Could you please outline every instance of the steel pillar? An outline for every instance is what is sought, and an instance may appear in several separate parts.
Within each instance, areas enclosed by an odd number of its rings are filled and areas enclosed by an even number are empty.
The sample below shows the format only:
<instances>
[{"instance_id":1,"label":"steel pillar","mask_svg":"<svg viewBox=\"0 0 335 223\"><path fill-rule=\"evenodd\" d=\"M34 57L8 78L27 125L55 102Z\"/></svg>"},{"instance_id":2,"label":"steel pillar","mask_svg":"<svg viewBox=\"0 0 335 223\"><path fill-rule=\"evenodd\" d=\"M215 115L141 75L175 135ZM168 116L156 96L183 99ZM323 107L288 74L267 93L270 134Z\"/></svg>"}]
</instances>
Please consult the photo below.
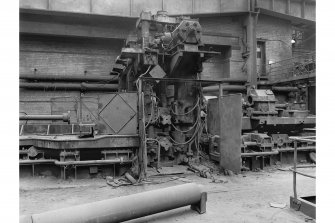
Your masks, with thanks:
<instances>
[{"instance_id":1,"label":"steel pillar","mask_svg":"<svg viewBox=\"0 0 335 223\"><path fill-rule=\"evenodd\" d=\"M250 0L250 10L246 18L247 36L247 42L249 54L248 53L247 68L247 78L249 86L253 86L257 89L257 71L256 52L257 46L256 31L256 27L257 13L255 13L255 2L254 0Z\"/></svg>"}]
</instances>

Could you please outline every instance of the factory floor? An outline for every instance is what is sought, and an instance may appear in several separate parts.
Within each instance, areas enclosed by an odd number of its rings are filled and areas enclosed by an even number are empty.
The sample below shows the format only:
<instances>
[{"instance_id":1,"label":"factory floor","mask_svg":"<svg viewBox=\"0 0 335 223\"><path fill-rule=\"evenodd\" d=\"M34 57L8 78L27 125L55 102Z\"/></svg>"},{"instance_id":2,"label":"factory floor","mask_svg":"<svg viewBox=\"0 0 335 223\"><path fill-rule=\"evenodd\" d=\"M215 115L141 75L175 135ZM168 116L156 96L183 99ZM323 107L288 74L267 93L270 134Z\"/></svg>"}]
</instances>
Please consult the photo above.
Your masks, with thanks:
<instances>
[{"instance_id":1,"label":"factory floor","mask_svg":"<svg viewBox=\"0 0 335 223\"><path fill-rule=\"evenodd\" d=\"M20 178L20 215L38 213L70 206L97 201L140 192L192 182L204 185L208 193L207 212L201 215L187 207L180 208L130 221L132 223L155 222L202 222L207 223L211 222L244 223L250 222L261 223L278 222L282 223L289 222L316 222L303 214L289 208L289 198L293 193L293 188L292 173L288 170L288 166L277 166L265 169L258 172L244 172L238 175L228 176L214 174L214 178L223 180L223 182L213 183L210 179L202 178L191 172L187 171L185 166L175 166L177 167L164 168L159 172L166 173L186 172L182 175L172 175L161 177L150 177L149 179L157 184L149 184L138 186L127 186L114 188L106 184L105 179L62 180L50 177ZM297 176L298 196L304 196L315 195L315 180L301 176ZM270 207L270 203L275 203L286 204L285 209ZM315 175L315 168L307 168L302 170L303 172ZM150 170L149 175L157 174L158 173Z\"/></svg>"}]
</instances>

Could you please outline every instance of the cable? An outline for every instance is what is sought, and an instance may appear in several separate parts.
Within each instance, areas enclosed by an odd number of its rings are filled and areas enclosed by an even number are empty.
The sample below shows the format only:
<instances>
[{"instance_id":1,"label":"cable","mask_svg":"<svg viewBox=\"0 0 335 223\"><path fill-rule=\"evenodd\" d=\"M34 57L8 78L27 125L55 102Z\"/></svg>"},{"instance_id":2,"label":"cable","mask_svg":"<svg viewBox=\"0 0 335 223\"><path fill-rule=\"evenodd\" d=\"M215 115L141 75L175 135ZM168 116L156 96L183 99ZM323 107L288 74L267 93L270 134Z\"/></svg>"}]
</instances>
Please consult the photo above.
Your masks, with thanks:
<instances>
[{"instance_id":1,"label":"cable","mask_svg":"<svg viewBox=\"0 0 335 223\"><path fill-rule=\"evenodd\" d=\"M139 76L137 80L136 81L136 86L138 90L138 82L140 78L146 74L147 74L151 67L151 64L146 71L140 75Z\"/></svg>"},{"instance_id":2,"label":"cable","mask_svg":"<svg viewBox=\"0 0 335 223\"><path fill-rule=\"evenodd\" d=\"M198 132L199 128L197 128L194 133L192 137L186 142L183 142L183 143L175 141L171 136L170 138L174 143L174 145L185 145L193 141L193 140ZM198 127L200 126L199 124Z\"/></svg>"},{"instance_id":3,"label":"cable","mask_svg":"<svg viewBox=\"0 0 335 223\"><path fill-rule=\"evenodd\" d=\"M145 128L147 128L151 122L152 121L152 117L154 112L154 107L153 103L154 103L151 99L151 112L149 120L147 124L146 126L145 124Z\"/></svg>"},{"instance_id":4,"label":"cable","mask_svg":"<svg viewBox=\"0 0 335 223\"><path fill-rule=\"evenodd\" d=\"M192 112L198 105L200 101L200 97L198 97L197 103L195 105L192 109L187 112L182 114L178 114L173 111L173 109L171 109L171 113L175 115L182 116L182 115L186 115Z\"/></svg>"},{"instance_id":5,"label":"cable","mask_svg":"<svg viewBox=\"0 0 335 223\"><path fill-rule=\"evenodd\" d=\"M185 133L190 131L198 124L200 119L200 115L198 111L198 114L197 119L194 125L187 130L181 130L178 128L171 122L171 124L174 128L176 130L180 132ZM198 105L198 107L200 111L200 107Z\"/></svg>"}]
</instances>

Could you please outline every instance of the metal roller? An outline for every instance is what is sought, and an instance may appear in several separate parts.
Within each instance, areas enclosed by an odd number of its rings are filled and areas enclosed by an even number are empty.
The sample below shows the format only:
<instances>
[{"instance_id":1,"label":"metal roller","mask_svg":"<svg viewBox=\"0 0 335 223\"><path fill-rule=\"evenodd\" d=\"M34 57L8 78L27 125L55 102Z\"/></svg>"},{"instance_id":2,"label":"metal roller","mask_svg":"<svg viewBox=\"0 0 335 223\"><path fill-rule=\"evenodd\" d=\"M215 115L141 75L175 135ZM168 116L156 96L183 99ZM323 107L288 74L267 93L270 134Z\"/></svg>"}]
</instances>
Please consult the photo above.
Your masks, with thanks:
<instances>
[{"instance_id":1,"label":"metal roller","mask_svg":"<svg viewBox=\"0 0 335 223\"><path fill-rule=\"evenodd\" d=\"M118 80L117 75L112 75L106 76L108 75L103 76L83 75L56 75L36 74L20 74L19 78L22 79L28 80L47 81L61 81L68 82L66 81L73 82L99 82L103 81L104 82L118 82Z\"/></svg>"},{"instance_id":2,"label":"metal roller","mask_svg":"<svg viewBox=\"0 0 335 223\"><path fill-rule=\"evenodd\" d=\"M180 185L156 190L154 190L130 195L81 205L55 210L38 214L28 215L20 217L20 223L87 223L91 222L108 223L121 222L174 209L189 205L191 205L192 209L197 210L200 214L205 213L206 207L207 193L203 191L199 185L192 183Z\"/></svg>"},{"instance_id":3,"label":"metal roller","mask_svg":"<svg viewBox=\"0 0 335 223\"><path fill-rule=\"evenodd\" d=\"M41 90L70 90L91 91L112 91L114 92L118 90L118 84L97 84L77 83L41 83L43 82L35 83L21 82L20 84L20 88L30 89Z\"/></svg>"}]
</instances>

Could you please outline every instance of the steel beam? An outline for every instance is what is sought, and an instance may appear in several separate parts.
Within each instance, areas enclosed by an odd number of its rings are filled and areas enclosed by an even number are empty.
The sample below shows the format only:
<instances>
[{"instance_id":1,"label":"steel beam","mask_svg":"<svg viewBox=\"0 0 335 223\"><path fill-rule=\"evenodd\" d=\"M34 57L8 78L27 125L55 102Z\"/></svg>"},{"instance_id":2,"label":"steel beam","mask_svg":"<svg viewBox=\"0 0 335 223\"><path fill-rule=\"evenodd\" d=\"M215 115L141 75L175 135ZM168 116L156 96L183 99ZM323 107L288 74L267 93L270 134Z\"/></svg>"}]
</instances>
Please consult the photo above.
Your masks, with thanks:
<instances>
[{"instance_id":1,"label":"steel beam","mask_svg":"<svg viewBox=\"0 0 335 223\"><path fill-rule=\"evenodd\" d=\"M20 223L84 223L93 222L106 223L121 222L174 209L185 206L190 205L192 209L197 211L201 214L206 212L207 193L203 191L199 185L192 183L180 185L156 190L154 190L130 195L81 205L55 210L38 214L28 215L20 217Z\"/></svg>"}]
</instances>

